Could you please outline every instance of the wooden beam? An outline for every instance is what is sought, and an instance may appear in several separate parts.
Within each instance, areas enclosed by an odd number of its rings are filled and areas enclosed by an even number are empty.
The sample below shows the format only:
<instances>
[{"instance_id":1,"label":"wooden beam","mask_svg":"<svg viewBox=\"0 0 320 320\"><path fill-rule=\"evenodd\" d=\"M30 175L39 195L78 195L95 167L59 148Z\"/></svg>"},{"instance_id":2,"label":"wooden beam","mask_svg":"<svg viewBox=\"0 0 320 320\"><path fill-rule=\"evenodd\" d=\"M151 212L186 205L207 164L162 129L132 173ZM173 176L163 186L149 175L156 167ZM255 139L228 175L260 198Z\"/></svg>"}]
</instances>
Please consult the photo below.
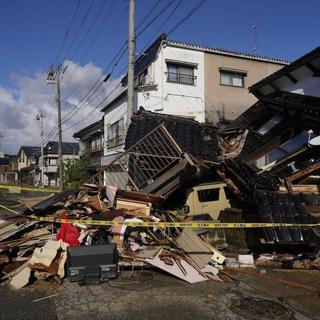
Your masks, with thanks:
<instances>
[{"instance_id":1,"label":"wooden beam","mask_svg":"<svg viewBox=\"0 0 320 320\"><path fill-rule=\"evenodd\" d=\"M291 81L294 83L296 83L298 80L293 76L289 73L290 74L286 74L286 77Z\"/></svg>"},{"instance_id":2,"label":"wooden beam","mask_svg":"<svg viewBox=\"0 0 320 320\"><path fill-rule=\"evenodd\" d=\"M320 71L315 67L309 62L308 61L305 65L314 73L317 73L315 72Z\"/></svg>"},{"instance_id":3,"label":"wooden beam","mask_svg":"<svg viewBox=\"0 0 320 320\"><path fill-rule=\"evenodd\" d=\"M308 193L314 193L319 194L320 188L320 186L316 185L292 185L292 189L293 193L305 192ZM282 192L287 192L287 188L284 186L280 186L279 191Z\"/></svg>"},{"instance_id":4,"label":"wooden beam","mask_svg":"<svg viewBox=\"0 0 320 320\"><path fill-rule=\"evenodd\" d=\"M320 162L316 162L318 163L314 163L308 167L304 169L294 173L290 176L289 175L288 179L290 182L307 177L307 176L311 175L311 173L319 169L320 169Z\"/></svg>"}]
</instances>

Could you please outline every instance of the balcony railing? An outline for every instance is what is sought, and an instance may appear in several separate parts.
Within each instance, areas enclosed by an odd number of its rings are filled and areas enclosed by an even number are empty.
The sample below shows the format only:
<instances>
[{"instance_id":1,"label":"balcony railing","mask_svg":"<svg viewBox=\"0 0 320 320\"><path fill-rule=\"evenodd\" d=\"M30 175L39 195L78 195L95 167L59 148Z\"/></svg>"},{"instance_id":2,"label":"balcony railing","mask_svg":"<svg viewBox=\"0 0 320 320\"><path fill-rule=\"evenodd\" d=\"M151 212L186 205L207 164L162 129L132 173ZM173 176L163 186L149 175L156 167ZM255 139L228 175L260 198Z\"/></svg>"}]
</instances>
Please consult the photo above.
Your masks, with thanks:
<instances>
[{"instance_id":1,"label":"balcony railing","mask_svg":"<svg viewBox=\"0 0 320 320\"><path fill-rule=\"evenodd\" d=\"M174 72L166 72L167 80L167 82L178 83L180 84L191 85L195 86L197 77L192 75L187 74L183 74Z\"/></svg>"},{"instance_id":2,"label":"balcony railing","mask_svg":"<svg viewBox=\"0 0 320 320\"><path fill-rule=\"evenodd\" d=\"M85 154L93 153L102 151L103 147L101 143L100 145L98 145L91 147L93 146L87 147L85 149Z\"/></svg>"},{"instance_id":3,"label":"balcony railing","mask_svg":"<svg viewBox=\"0 0 320 320\"><path fill-rule=\"evenodd\" d=\"M116 137L107 141L107 148L110 149L120 146L124 144L124 135L123 135Z\"/></svg>"}]
</instances>

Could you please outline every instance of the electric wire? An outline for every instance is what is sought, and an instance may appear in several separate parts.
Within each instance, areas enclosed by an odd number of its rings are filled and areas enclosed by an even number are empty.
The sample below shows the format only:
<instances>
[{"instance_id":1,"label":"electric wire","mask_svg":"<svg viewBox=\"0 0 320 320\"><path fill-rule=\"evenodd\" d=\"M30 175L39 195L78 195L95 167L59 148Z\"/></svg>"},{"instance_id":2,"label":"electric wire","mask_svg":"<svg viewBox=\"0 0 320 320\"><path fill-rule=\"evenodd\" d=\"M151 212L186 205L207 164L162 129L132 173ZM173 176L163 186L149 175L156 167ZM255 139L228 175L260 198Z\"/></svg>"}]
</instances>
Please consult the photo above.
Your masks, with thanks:
<instances>
[{"instance_id":1,"label":"electric wire","mask_svg":"<svg viewBox=\"0 0 320 320\"><path fill-rule=\"evenodd\" d=\"M148 23L137 33L136 38L137 38L149 28L152 24L156 22L157 19L161 17L161 15L165 13L169 8L176 0L171 0L157 15Z\"/></svg>"},{"instance_id":2,"label":"electric wire","mask_svg":"<svg viewBox=\"0 0 320 320\"><path fill-rule=\"evenodd\" d=\"M188 19L208 0L201 0L187 15L183 18L168 32L167 33L168 36L174 32Z\"/></svg>"},{"instance_id":3,"label":"electric wire","mask_svg":"<svg viewBox=\"0 0 320 320\"><path fill-rule=\"evenodd\" d=\"M77 30L75 35L72 40L71 43L68 48L62 60L63 62L69 54L75 42L78 37L81 30L83 26L84 25L87 18L88 17L91 10L95 1L96 0L91 0L91 1L87 10L81 21L80 25Z\"/></svg>"},{"instance_id":4,"label":"electric wire","mask_svg":"<svg viewBox=\"0 0 320 320\"><path fill-rule=\"evenodd\" d=\"M136 33L139 29L145 22L151 14L161 2L162 1L158 0L152 7L145 16L142 20L137 26L135 29L135 31Z\"/></svg>"},{"instance_id":5,"label":"electric wire","mask_svg":"<svg viewBox=\"0 0 320 320\"><path fill-rule=\"evenodd\" d=\"M88 105L100 95L106 88L104 88L98 92L98 94L91 100L86 102L86 100L90 99L99 89L103 83L98 79L76 106L69 112L63 122L64 124L70 119L72 115L79 111L82 108ZM172 4L176 0L172 0L148 23L143 28L137 35L136 37L140 36L143 32L149 28ZM201 2L196 5L193 9L168 32L168 35L172 33L186 21L201 5L203 5L206 0L202 0ZM165 20L166 23L181 4L183 0L180 0L173 10ZM147 17L151 14L152 10L151 9L139 25L140 28L147 19ZM98 105L98 106L102 104L108 97L107 95ZM124 53L127 49L127 41L125 47L125 48L120 57L121 58ZM79 123L76 123L71 126L66 129L69 129L77 125ZM158 1L153 7L154 9L158 5ZM117 66L116 62L113 66L113 69ZM89 8L90 9L92 4L94 0L92 0L91 4ZM109 76L110 77L113 71L113 70ZM91 114L90 113L85 119Z\"/></svg>"},{"instance_id":6,"label":"electric wire","mask_svg":"<svg viewBox=\"0 0 320 320\"><path fill-rule=\"evenodd\" d=\"M89 34L93 27L96 23L97 22L100 15L103 11L103 9L107 1L103 0L98 9L89 27L76 48L70 58L70 60L73 60L77 53L80 49L83 44L86 40Z\"/></svg>"},{"instance_id":7,"label":"electric wire","mask_svg":"<svg viewBox=\"0 0 320 320\"><path fill-rule=\"evenodd\" d=\"M72 25L80 7L80 0L77 1L76 7L74 11L66 32L62 42L59 48L53 63L54 64L56 63L62 50L66 40L67 40L67 38L71 29Z\"/></svg>"}]
</instances>

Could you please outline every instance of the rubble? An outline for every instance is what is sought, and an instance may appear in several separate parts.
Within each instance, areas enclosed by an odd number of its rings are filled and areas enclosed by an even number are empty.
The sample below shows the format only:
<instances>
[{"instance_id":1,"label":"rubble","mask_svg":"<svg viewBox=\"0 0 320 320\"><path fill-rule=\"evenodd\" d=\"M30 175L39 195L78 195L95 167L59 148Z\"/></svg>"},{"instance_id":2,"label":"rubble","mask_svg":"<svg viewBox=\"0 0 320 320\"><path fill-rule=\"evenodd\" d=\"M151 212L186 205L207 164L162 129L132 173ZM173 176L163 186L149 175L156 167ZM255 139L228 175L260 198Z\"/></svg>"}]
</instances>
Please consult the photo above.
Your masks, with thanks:
<instances>
[{"instance_id":1,"label":"rubble","mask_svg":"<svg viewBox=\"0 0 320 320\"><path fill-rule=\"evenodd\" d=\"M210 280L219 281L235 281L223 268L246 271L241 268L294 268L319 269L319 258L315 255L320 248L320 233L318 228L305 226L320 224L320 199L318 185L303 184L309 176L317 174L319 167L319 146L304 144L276 161L260 168L255 164L258 159L304 130L311 128L317 133L318 118L312 116L308 123L304 112L304 121L299 124L299 117L286 109L298 108L302 102L308 102L309 97L301 98L294 94L280 94L280 97L258 102L220 132L217 127L210 124L201 124L191 119L154 113L141 109L133 116L126 141L125 151L105 159L102 168L81 188L66 190L48 197L21 199L20 214L0 221L0 266L2 280L10 279L12 286L20 288L26 285L31 278L44 279L52 278L59 282L64 278L66 268L73 277L66 263L71 252L82 256L91 254L87 261L100 261L98 246L116 245L117 254L110 253L112 264L121 268L146 266L156 268L190 283ZM237 223L267 223L269 227L245 230L240 228L209 230L204 227L206 222ZM92 276L108 271L108 266L97 263L86 271ZM187 222L200 222L190 229L182 226ZM290 254L275 253L278 248L287 249ZM280 108L275 108L274 104L283 101L287 102ZM278 224L295 224L290 229ZM158 222L168 224L164 227L156 226ZM288 98L293 99L293 106L288 105ZM169 226L172 222L181 224Z\"/></svg>"}]
</instances>

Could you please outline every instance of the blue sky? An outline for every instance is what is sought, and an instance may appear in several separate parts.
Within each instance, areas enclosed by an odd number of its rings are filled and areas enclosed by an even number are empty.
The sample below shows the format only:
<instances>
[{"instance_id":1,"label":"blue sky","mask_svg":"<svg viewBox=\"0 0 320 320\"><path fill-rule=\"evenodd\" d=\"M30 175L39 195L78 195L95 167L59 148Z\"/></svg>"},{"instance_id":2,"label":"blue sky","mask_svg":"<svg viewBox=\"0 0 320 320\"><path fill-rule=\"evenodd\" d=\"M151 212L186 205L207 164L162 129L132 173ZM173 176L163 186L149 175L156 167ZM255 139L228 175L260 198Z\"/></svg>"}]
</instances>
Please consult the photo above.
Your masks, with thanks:
<instances>
[{"instance_id":1,"label":"blue sky","mask_svg":"<svg viewBox=\"0 0 320 320\"><path fill-rule=\"evenodd\" d=\"M63 114L80 101L83 95L101 75L126 39L128 24L127 0L80 0L80 6L62 50L58 51L79 0L0 0L0 37L1 41L0 62L0 132L5 132L1 147L8 152L16 152L19 146L39 143L39 129L34 119L37 112L44 111L46 115L45 124L45 135L56 126L56 112L53 102L54 88L46 85L46 73L58 53L58 62L69 64L62 85L62 97L67 97L63 104ZM223 0L207 0L204 5L174 32L169 38L209 46L253 53L254 40L252 26L258 23L258 31L257 54L293 60L318 46L320 25L320 0L301 1L297 0ZM154 21L137 39L137 51L141 52L143 47L162 33L168 31L201 0L160 0L136 0L136 25L143 21L150 9L155 6L151 16L145 20L144 25ZM90 105L68 122L84 120L90 115L89 122L102 117L98 109ZM120 78L127 61L126 53L114 70L112 83ZM72 139L72 131L65 130L66 141ZM172 17L165 22L166 18L179 3ZM161 10L165 11L158 19L154 18ZM75 88L79 90L69 97ZM86 19L85 13L91 7ZM89 123L81 122L82 127ZM84 18L83 26L79 28Z\"/></svg>"},{"instance_id":2,"label":"blue sky","mask_svg":"<svg viewBox=\"0 0 320 320\"><path fill-rule=\"evenodd\" d=\"M320 18L318 14L320 10L320 1L314 0L303 1L297 0L264 0L208 0L186 23L184 23L170 38L212 46L249 52L253 50L253 38L252 25L259 22L258 33L258 53L271 56L292 59L296 58L315 47L319 45ZM0 14L1 62L0 85L5 86L11 84L10 75L14 73L24 73L31 74L39 70L46 70L53 60L61 43L78 0L2 0ZM83 52L100 29L104 29L88 54L81 63L91 61L96 65L103 68L107 65L111 56L115 53L127 36L127 15L122 15L122 22L111 38L107 34L119 19L126 5L126 0L96 0L85 24L87 29L102 1L107 2L95 24L79 52ZM179 8L167 24L161 27L164 17L160 19L145 32L138 40L138 48L142 48L160 26L160 32L169 30L178 18L183 16L198 0L184 0ZM136 0L136 21L139 22L157 0ZM79 13L84 13L92 0L81 0L81 5ZM170 0L162 0L156 11L165 6ZM112 16L108 15L114 2L116 3ZM79 62L81 53L74 57ZM80 34L84 35L86 28ZM78 19L77 24L82 20Z\"/></svg>"}]
</instances>

